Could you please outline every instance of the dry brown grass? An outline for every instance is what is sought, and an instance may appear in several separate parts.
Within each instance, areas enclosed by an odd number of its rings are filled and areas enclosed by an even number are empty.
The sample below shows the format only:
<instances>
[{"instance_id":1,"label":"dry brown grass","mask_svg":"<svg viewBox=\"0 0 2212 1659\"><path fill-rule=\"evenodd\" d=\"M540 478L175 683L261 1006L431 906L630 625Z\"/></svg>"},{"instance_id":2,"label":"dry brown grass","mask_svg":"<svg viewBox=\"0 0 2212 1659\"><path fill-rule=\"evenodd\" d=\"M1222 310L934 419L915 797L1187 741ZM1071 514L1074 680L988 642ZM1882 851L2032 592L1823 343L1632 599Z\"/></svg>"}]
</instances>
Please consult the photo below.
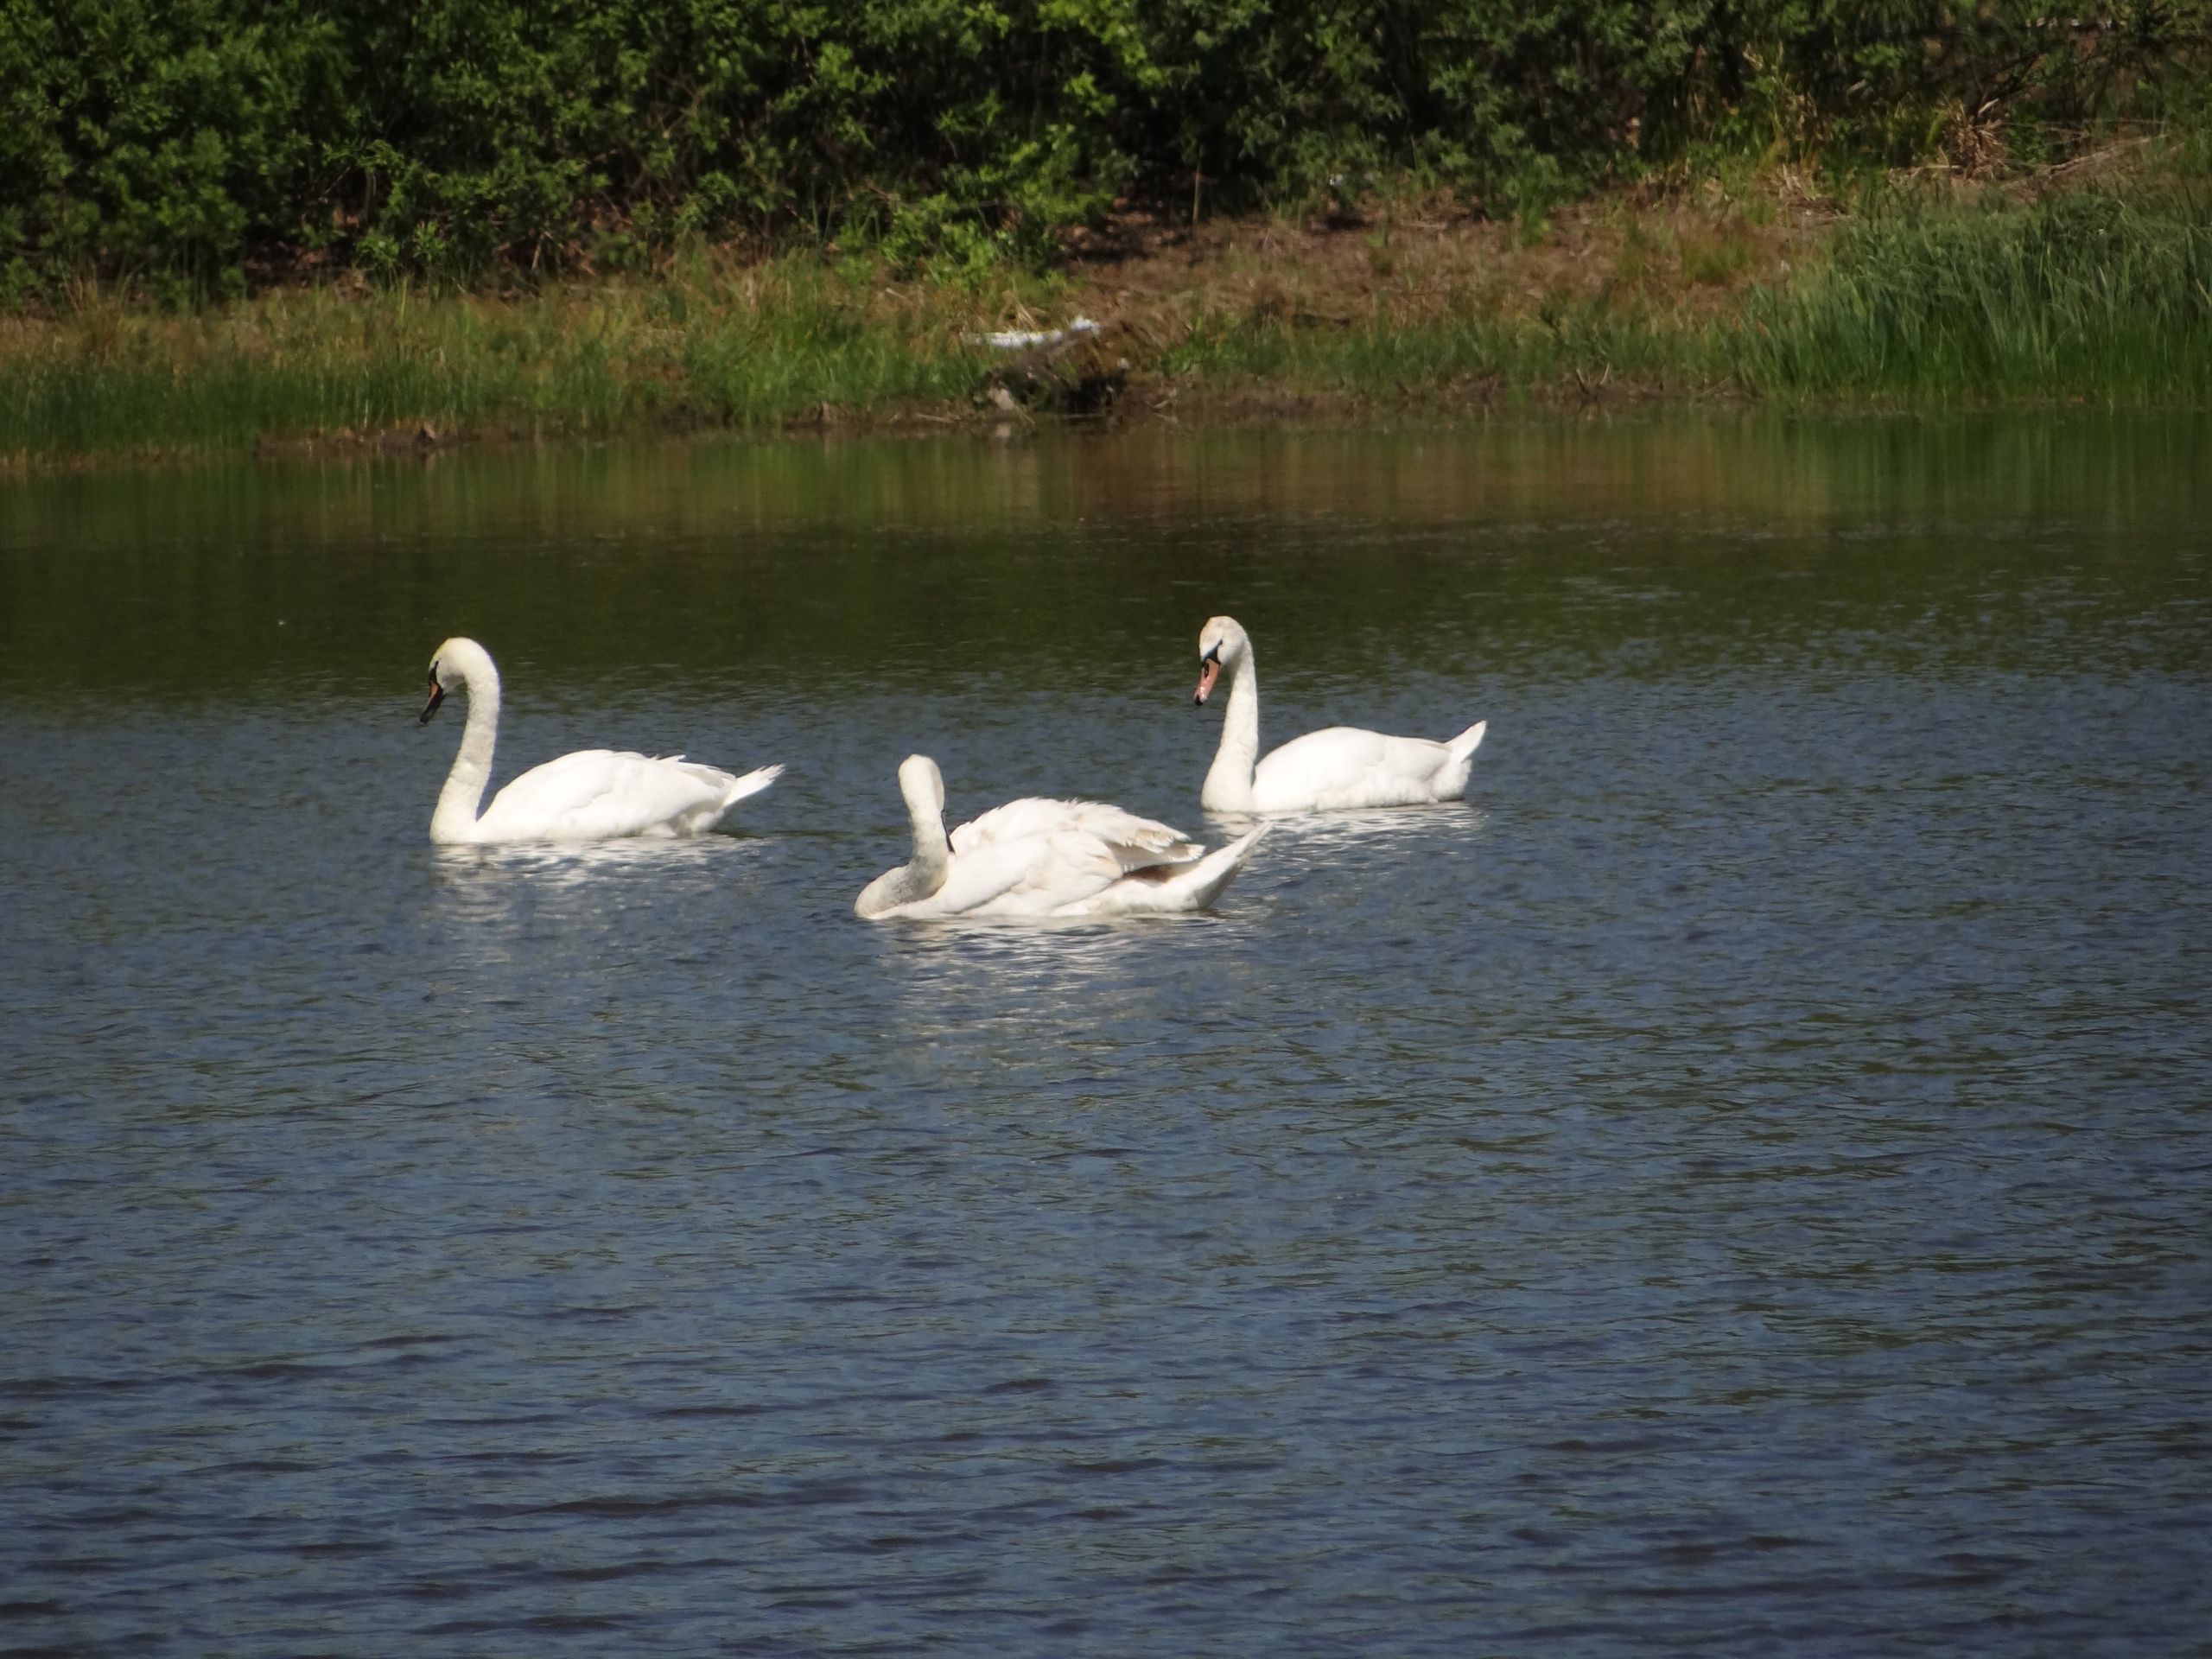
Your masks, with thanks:
<instances>
[{"instance_id":1,"label":"dry brown grass","mask_svg":"<svg viewBox=\"0 0 2212 1659\"><path fill-rule=\"evenodd\" d=\"M1751 195L1732 198L1714 184L1695 192L1651 188L1560 207L1531 234L1519 224L1476 218L1442 196L1370 203L1354 217L1269 217L1174 224L1133 216L1072 244L1068 264L1076 307L1099 320L1141 371L1204 321L1248 321L1319 327L1426 327L1474 315L1535 320L1564 308L1641 308L1656 317L1697 325L1722 314L1746 284L1773 278L1802 258L1838 214L1786 171Z\"/></svg>"}]
</instances>

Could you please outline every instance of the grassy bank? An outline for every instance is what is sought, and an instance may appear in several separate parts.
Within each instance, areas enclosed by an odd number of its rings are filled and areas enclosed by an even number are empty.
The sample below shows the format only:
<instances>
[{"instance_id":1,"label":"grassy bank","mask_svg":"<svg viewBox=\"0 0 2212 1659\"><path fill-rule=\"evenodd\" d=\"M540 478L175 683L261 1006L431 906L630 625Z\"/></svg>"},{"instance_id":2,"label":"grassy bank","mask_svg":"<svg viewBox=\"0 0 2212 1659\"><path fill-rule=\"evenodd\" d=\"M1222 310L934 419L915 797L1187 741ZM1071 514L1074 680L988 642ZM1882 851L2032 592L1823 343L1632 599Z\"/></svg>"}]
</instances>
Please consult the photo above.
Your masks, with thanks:
<instances>
[{"instance_id":1,"label":"grassy bank","mask_svg":"<svg viewBox=\"0 0 2212 1659\"><path fill-rule=\"evenodd\" d=\"M1106 398L1122 418L1589 404L1670 397L1891 404L1993 400L2212 403L2212 195L2175 177L2126 188L1898 194L1849 215L1783 175L1745 186L1620 194L1555 211L1541 224L1488 221L1413 195L1325 219L1257 218L1181 226L1136 221L1072 249L1057 272L898 281L861 259L687 257L648 277L555 284L518 294L431 294L406 285L295 287L195 313L167 313L81 291L49 316L0 320L0 452L20 467L99 455L238 452L260 447L546 438L697 429L1006 421L1010 392L1037 414ZM1099 339L1044 361L973 345L985 329L1050 326L1080 311L1106 325Z\"/></svg>"},{"instance_id":2,"label":"grassy bank","mask_svg":"<svg viewBox=\"0 0 2212 1659\"><path fill-rule=\"evenodd\" d=\"M2110 402L2212 400L2212 195L2174 186L2135 198L2075 191L2021 207L1999 201L1940 211L1913 204L1840 229L1804 280L1751 293L1730 342L1737 377L1746 388L1768 396L1910 399L2090 397Z\"/></svg>"},{"instance_id":3,"label":"grassy bank","mask_svg":"<svg viewBox=\"0 0 2212 1659\"><path fill-rule=\"evenodd\" d=\"M2120 188L1906 190L1886 194L1850 213L1773 179L1734 195L1714 186L1690 201L1624 195L1563 212L1534 240L1505 226L1454 234L1418 216L1381 224L1337 249L1270 232L1222 250L1211 304L1192 307L1185 282L1147 294L1140 279L1112 299L1169 378L1217 395L1234 386L1380 405L1716 397L1787 404L1959 404L1997 401L2212 404L2212 188L2164 175Z\"/></svg>"},{"instance_id":4,"label":"grassy bank","mask_svg":"<svg viewBox=\"0 0 2212 1659\"><path fill-rule=\"evenodd\" d=\"M428 295L409 289L296 289L190 315L149 311L87 294L54 319L0 321L0 452L27 458L122 452L219 452L308 440L342 444L404 436L578 436L703 425L760 427L829 405L860 410L957 397L975 382L976 362L944 323L934 299L855 283L806 261L740 268L702 261L657 281L555 288L522 296Z\"/></svg>"}]
</instances>

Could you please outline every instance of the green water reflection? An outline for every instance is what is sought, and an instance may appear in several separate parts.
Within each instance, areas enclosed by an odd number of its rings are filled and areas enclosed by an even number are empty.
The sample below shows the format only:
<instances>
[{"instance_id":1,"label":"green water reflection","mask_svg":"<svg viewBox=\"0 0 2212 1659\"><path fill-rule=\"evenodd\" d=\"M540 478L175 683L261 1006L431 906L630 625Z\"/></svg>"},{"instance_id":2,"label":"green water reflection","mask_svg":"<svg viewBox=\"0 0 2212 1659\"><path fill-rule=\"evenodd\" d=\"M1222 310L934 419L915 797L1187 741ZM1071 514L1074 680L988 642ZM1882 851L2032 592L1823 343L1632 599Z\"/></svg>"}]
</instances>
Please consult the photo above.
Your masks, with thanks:
<instances>
[{"instance_id":1,"label":"green water reflection","mask_svg":"<svg viewBox=\"0 0 2212 1659\"><path fill-rule=\"evenodd\" d=\"M2197 545L2212 503L2212 419L2076 415L1818 422L1745 418L1414 431L1147 431L1021 439L568 448L37 479L0 489L0 689L111 688L161 698L270 695L303 683L353 690L406 680L441 636L470 632L550 681L677 673L803 687L820 676L982 673L1125 683L1133 657L1173 677L1203 617L1231 607L1255 627L1270 663L1351 676L1382 662L1548 672L1591 652L1763 653L1842 631L1971 632L1984 652L2033 658L2049 605L2093 605L2122 625L2148 584L2171 605L2177 550ZM1992 560L2016 566L2054 526L2099 565L2093 594L1984 578ZM2128 650L2187 651L2190 631L2159 628Z\"/></svg>"}]
</instances>

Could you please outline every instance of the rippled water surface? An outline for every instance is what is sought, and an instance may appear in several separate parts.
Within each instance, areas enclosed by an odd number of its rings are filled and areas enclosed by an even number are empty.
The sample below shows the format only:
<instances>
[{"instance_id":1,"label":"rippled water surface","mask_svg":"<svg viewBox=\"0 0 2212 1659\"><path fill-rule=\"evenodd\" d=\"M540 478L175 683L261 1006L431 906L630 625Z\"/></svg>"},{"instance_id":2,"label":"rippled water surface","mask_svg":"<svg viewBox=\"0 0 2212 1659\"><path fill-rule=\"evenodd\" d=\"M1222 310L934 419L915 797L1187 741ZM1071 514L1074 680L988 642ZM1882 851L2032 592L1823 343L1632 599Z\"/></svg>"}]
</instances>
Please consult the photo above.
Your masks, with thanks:
<instances>
[{"instance_id":1,"label":"rippled water surface","mask_svg":"<svg viewBox=\"0 0 2212 1659\"><path fill-rule=\"evenodd\" d=\"M493 454L415 463L14 481L0 503L0 1651L107 1653L1386 1655L2202 1654L2212 1622L2212 1151L2206 1007L2212 920L2212 423L2184 419L1565 428ZM1019 793L1090 793L1219 838L1196 804L1220 715L1190 707L1198 625L1226 610L1255 634L1268 740L1339 721L1440 737L1489 718L1466 805L1288 823L1209 915L1058 929L862 925L851 898L904 852L897 760L934 754L959 817ZM587 851L438 852L423 832L460 722L414 723L430 648L454 632L482 639L508 679L499 777L572 747L612 745L791 770L726 836Z\"/></svg>"}]
</instances>

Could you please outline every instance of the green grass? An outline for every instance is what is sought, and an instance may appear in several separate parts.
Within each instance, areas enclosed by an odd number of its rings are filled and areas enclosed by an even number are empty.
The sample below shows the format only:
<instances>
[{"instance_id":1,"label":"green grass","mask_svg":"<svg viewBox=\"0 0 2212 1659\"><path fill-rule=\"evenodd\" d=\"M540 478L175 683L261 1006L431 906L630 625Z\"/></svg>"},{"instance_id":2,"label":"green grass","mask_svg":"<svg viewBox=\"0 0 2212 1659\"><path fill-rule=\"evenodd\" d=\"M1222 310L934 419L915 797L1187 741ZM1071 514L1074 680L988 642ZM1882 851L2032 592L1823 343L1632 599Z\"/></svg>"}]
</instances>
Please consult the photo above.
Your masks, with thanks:
<instances>
[{"instance_id":1,"label":"green grass","mask_svg":"<svg viewBox=\"0 0 2212 1659\"><path fill-rule=\"evenodd\" d=\"M1388 408L1726 391L1774 402L1919 404L2082 399L2113 404L2212 404L2212 190L2179 178L2123 196L2086 189L2032 203L1893 203L1837 226L1806 267L1777 281L1715 289L1685 255L1684 285L1654 296L1635 279L1654 249L1638 232L1624 242L1613 280L1579 300L1544 299L1501 283L1329 321L1274 308L1200 307L1162 335L1117 334L1139 378L1167 376L1200 393L1270 391ZM84 294L58 320L0 319L0 458L30 463L96 454L238 453L259 443L413 431L554 437L711 427L760 430L831 410L874 419L910 405L966 406L991 355L963 341L980 326L1082 308L1083 291L1067 280L1008 277L999 293L951 280L891 285L876 270L796 257L747 267L702 257L651 281L613 280L516 296L289 289L196 314L164 313ZM1698 256L1734 268L1736 244L1720 238Z\"/></svg>"},{"instance_id":2,"label":"green grass","mask_svg":"<svg viewBox=\"0 0 2212 1659\"><path fill-rule=\"evenodd\" d=\"M2205 401L2212 388L2212 200L2179 188L2132 199L2083 191L2025 206L1998 201L1972 207L1904 206L1840 230L1826 262L1794 283L1752 291L1733 341L1737 375L1749 391L1774 397L1884 397L1916 401L2085 397L2110 402Z\"/></svg>"},{"instance_id":3,"label":"green grass","mask_svg":"<svg viewBox=\"0 0 2212 1659\"><path fill-rule=\"evenodd\" d=\"M881 288L795 259L747 270L705 268L645 283L608 283L519 298L423 296L402 288L353 298L321 289L289 290L194 315L156 313L85 296L59 322L0 324L0 456L241 450L267 438L379 433L397 427L582 435L657 426L765 427L829 406L870 410L971 390L980 365L942 299Z\"/></svg>"},{"instance_id":4,"label":"green grass","mask_svg":"<svg viewBox=\"0 0 2212 1659\"><path fill-rule=\"evenodd\" d=\"M1611 385L1662 395L1726 390L1765 401L1925 404L2085 399L2108 404L2212 404L2212 198L2177 186L2125 197L2083 190L2026 204L1999 199L1967 204L1896 201L1837 230L1813 269L1778 282L1751 285L1719 313L1634 302L1540 305L1533 311L1473 306L1445 320L1362 320L1332 330L1262 317L1205 318L1165 356L1164 368L1200 382L1272 383L1295 391L1341 393L1381 404L1452 394L1473 384L1510 398L1535 391L1571 401ZM1686 244L1682 265L1690 282L1712 280ZM1697 257L1742 263L1718 238ZM1622 261L1646 253L1641 238L1630 238Z\"/></svg>"},{"instance_id":5,"label":"green grass","mask_svg":"<svg viewBox=\"0 0 2212 1659\"><path fill-rule=\"evenodd\" d=\"M1473 392L1513 399L1538 390L1592 395L1614 385L1687 391L1709 384L1725 371L1709 330L1635 309L1618 311L1592 305L1516 315L1476 313L1440 320L1359 321L1341 328L1316 328L1262 319L1204 319L1162 365L1177 376L1225 385L1268 382L1296 392L1342 394L1380 404Z\"/></svg>"}]
</instances>

